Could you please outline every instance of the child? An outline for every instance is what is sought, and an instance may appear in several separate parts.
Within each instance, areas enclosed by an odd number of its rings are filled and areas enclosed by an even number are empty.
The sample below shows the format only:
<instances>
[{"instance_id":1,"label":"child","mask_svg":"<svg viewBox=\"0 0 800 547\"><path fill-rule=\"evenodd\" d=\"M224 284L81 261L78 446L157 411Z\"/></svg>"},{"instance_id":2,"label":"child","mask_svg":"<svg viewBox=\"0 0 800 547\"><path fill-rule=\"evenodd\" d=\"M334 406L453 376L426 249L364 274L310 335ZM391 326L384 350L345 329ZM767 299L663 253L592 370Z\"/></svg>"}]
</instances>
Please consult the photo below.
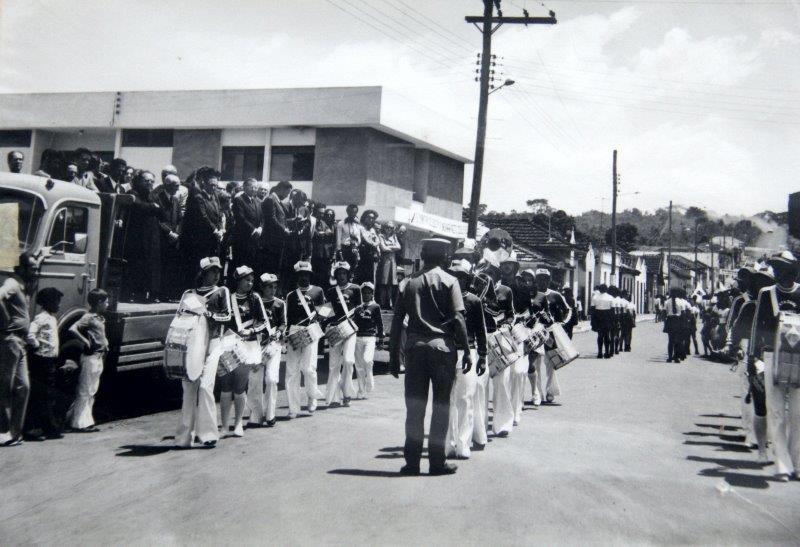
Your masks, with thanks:
<instances>
[{"instance_id":1,"label":"child","mask_svg":"<svg viewBox=\"0 0 800 547\"><path fill-rule=\"evenodd\" d=\"M355 346L355 364L357 375L358 389L356 399L366 399L368 394L374 389L373 366L376 342L383 339L384 333L380 306L373 300L374 286L371 282L364 282L361 286L362 304L355 309L353 318L358 330Z\"/></svg>"},{"instance_id":2,"label":"child","mask_svg":"<svg viewBox=\"0 0 800 547\"><path fill-rule=\"evenodd\" d=\"M69 413L72 429L81 432L97 432L92 412L95 396L99 387L100 378L103 370L105 355L108 349L108 343L105 330L105 320L102 314L108 309L108 295L103 289L94 289L89 292L87 299L91 310L84 314L68 331L84 344L84 351L80 359L81 368L76 393L76 398Z\"/></svg>"},{"instance_id":3,"label":"child","mask_svg":"<svg viewBox=\"0 0 800 547\"><path fill-rule=\"evenodd\" d=\"M29 401L26 437L31 440L55 439L62 437L60 423L56 418L54 410L55 386L55 376L59 350L59 337L56 315L59 310L62 293L54 287L48 287L39 291L36 296L36 302L43 309L33 320L28 328L27 341L31 349L29 370L31 383L31 389Z\"/></svg>"}]
</instances>

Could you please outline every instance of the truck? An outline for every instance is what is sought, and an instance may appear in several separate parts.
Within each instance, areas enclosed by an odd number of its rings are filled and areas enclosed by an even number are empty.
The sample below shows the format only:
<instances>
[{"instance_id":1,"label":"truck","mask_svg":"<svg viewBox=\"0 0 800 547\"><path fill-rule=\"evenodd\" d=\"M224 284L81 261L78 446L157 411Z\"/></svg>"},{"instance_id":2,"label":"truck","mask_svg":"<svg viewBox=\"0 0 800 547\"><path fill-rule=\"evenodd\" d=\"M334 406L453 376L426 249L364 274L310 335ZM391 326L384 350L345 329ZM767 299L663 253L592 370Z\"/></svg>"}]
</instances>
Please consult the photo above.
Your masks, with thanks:
<instances>
[{"instance_id":1,"label":"truck","mask_svg":"<svg viewBox=\"0 0 800 547\"><path fill-rule=\"evenodd\" d=\"M135 303L121 302L119 297L125 264L124 253L128 217L134 197L129 195L99 194L75 184L44 177L0 172L0 283L14 271L20 252L27 251L40 259L40 266L30 296L44 287L54 287L64 294L58 319L61 346L60 360L77 359L80 353L80 344L69 335L68 328L88 310L87 295L93 288L102 288L110 294L110 304L106 317L106 329L110 345L105 367L106 375L133 370L162 366L164 343L168 329L177 309L178 303ZM31 315L34 311L34 303L31 297Z\"/></svg>"}]
</instances>

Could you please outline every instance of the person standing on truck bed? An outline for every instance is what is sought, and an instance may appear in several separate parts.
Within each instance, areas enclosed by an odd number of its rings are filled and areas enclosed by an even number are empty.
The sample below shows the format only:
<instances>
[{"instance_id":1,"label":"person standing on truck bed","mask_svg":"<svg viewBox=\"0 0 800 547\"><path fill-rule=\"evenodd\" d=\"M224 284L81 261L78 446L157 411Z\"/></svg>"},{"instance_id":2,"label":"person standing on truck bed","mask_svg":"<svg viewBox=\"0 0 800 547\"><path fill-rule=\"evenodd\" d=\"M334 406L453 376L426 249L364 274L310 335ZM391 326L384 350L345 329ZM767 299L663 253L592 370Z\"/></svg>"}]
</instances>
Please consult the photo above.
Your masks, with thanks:
<instances>
[{"instance_id":1,"label":"person standing on truck bed","mask_svg":"<svg viewBox=\"0 0 800 547\"><path fill-rule=\"evenodd\" d=\"M125 256L127 263L124 274L123 286L128 292L129 300L137 302L158 302L158 298L161 294L161 278L162 266L160 224L164 219L166 213L159 205L152 193L155 177L150 171L140 171L134 180L133 189L128 193L136 199L131 205L126 237Z\"/></svg>"},{"instance_id":2,"label":"person standing on truck bed","mask_svg":"<svg viewBox=\"0 0 800 547\"><path fill-rule=\"evenodd\" d=\"M196 170L194 178L198 185L190 194L180 240L180 246L183 252L185 269L184 274L185 286L191 285L195 266L202 258L219 255L220 245L224 236L224 212L221 206L216 185L220 174L211 167L205 166Z\"/></svg>"},{"instance_id":3,"label":"person standing on truck bed","mask_svg":"<svg viewBox=\"0 0 800 547\"><path fill-rule=\"evenodd\" d=\"M25 339L30 322L28 311L28 300L26 294L26 288L34 278L38 267L36 259L28 253L22 253L15 271L16 275L10 276L0 286L0 383L0 446L14 446L22 443L22 432L30 388L25 347Z\"/></svg>"},{"instance_id":4,"label":"person standing on truck bed","mask_svg":"<svg viewBox=\"0 0 800 547\"><path fill-rule=\"evenodd\" d=\"M234 197L232 202L233 222L233 235L232 240L234 267L245 265L257 265L259 260L259 248L263 227L263 215L261 203L256 198L256 178L249 178L243 182L243 191Z\"/></svg>"},{"instance_id":5,"label":"person standing on truck bed","mask_svg":"<svg viewBox=\"0 0 800 547\"><path fill-rule=\"evenodd\" d=\"M183 217L178 190L182 188L178 175L168 174L164 179L164 183L153 191L153 201L161 207L162 217L159 223L160 232L162 277L160 295L163 301L171 301L180 297L182 284L179 275L181 268L181 259L179 245Z\"/></svg>"},{"instance_id":6,"label":"person standing on truck bed","mask_svg":"<svg viewBox=\"0 0 800 547\"><path fill-rule=\"evenodd\" d=\"M200 272L198 276L198 287L184 292L184 298L190 294L195 294L206 300L205 315L209 323L209 340L202 372L200 377L195 381L182 380L183 395L181 417L175 436L176 447L189 448L194 446L193 442L196 436L205 448L213 448L219 439L216 405L214 395L214 390L220 353L218 349L225 324L231 319L230 296L228 288L217 286L221 277L221 263L217 256L200 259Z\"/></svg>"}]
</instances>

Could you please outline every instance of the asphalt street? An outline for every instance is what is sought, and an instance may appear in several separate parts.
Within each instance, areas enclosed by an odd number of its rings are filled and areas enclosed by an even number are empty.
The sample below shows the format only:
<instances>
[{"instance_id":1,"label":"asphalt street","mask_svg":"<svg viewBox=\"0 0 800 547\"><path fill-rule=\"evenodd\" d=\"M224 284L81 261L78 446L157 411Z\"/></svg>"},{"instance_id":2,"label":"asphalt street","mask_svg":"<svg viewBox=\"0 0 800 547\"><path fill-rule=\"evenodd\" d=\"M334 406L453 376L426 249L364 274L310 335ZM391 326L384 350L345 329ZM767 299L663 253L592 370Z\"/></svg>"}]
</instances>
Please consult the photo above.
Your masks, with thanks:
<instances>
[{"instance_id":1,"label":"asphalt street","mask_svg":"<svg viewBox=\"0 0 800 547\"><path fill-rule=\"evenodd\" d=\"M582 544L800 544L800 481L783 484L773 481L771 469L756 463L756 454L741 443L737 376L727 366L692 357L682 364L665 363L666 340L658 324L640 323L635 331L633 352L597 361L591 332L575 337L583 356L559 372L563 395L552 405L526 408L521 423L508 438L492 438L486 449L459 463L457 475L444 477L401 477L404 407L401 382L385 374L376 378L376 390L367 401L355 401L350 408L322 409L314 416L279 422L276 428L248 430L244 439L224 438L215 450L173 451L170 440L179 414L174 410L103 423L99 434L69 434L62 440L29 444L0 451L3 502L0 506L0 536L5 544L216 544L237 542L281 545Z\"/></svg>"}]
</instances>

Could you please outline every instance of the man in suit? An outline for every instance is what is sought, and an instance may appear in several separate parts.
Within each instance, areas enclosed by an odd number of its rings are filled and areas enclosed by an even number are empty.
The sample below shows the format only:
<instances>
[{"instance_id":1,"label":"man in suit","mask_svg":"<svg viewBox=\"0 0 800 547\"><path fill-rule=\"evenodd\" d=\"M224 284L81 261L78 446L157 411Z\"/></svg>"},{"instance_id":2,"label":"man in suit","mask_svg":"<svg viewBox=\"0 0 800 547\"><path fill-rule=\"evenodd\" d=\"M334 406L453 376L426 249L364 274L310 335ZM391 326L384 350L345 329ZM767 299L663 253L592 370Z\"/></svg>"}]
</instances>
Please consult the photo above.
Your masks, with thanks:
<instances>
[{"instance_id":1,"label":"man in suit","mask_svg":"<svg viewBox=\"0 0 800 547\"><path fill-rule=\"evenodd\" d=\"M255 269L260 265L256 262L259 257L259 244L263 229L263 214L261 204L256 197L257 187L257 181L252 177L243 182L243 191L233 198L232 207L234 221L232 239L234 266L247 265Z\"/></svg>"},{"instance_id":2,"label":"man in suit","mask_svg":"<svg viewBox=\"0 0 800 547\"><path fill-rule=\"evenodd\" d=\"M108 175L98 179L96 185L99 192L106 193L116 193L120 194L128 192L132 186L125 184L125 176L127 168L127 161L121 158L114 158L110 163Z\"/></svg>"},{"instance_id":3,"label":"man in suit","mask_svg":"<svg viewBox=\"0 0 800 547\"><path fill-rule=\"evenodd\" d=\"M181 256L179 250L179 244L183 214L177 189L181 188L180 179L175 174L170 174L163 178L163 184L153 191L153 201L161 208L163 216L159 223L161 238L162 293L161 298L166 301L175 300L180 296L182 286L180 276L181 266Z\"/></svg>"},{"instance_id":4,"label":"man in suit","mask_svg":"<svg viewBox=\"0 0 800 547\"><path fill-rule=\"evenodd\" d=\"M292 185L287 181L279 181L262 203L263 223L264 228L262 234L262 247L264 251L262 255L264 261L261 267L261 271L277 274L281 271L283 253L287 239L292 234L287 224L286 210L282 202L287 198L292 189ZM281 278L281 282L285 283L285 279Z\"/></svg>"},{"instance_id":5,"label":"man in suit","mask_svg":"<svg viewBox=\"0 0 800 547\"><path fill-rule=\"evenodd\" d=\"M201 258L212 256L218 256L225 231L224 220L224 212L219 201L217 185L220 174L211 167L205 166L198 169L195 173L194 179L198 185L197 190L190 195L182 230L180 242L183 258L185 286L193 286L195 273L195 266Z\"/></svg>"}]
</instances>

